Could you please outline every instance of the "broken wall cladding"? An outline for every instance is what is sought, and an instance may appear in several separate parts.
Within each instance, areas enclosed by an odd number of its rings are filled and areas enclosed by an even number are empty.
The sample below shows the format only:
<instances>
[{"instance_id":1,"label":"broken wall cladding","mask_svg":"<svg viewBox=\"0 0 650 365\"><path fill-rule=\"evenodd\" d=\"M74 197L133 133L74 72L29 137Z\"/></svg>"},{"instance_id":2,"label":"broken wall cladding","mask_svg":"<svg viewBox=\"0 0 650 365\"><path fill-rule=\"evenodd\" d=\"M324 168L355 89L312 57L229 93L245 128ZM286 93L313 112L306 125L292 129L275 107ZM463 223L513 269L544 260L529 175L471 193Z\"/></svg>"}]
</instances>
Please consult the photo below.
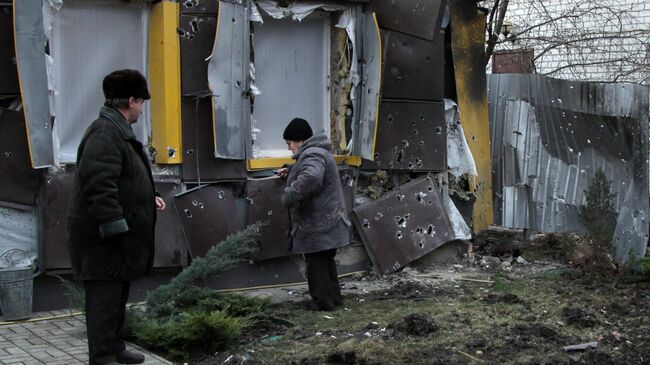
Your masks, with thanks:
<instances>
[{"instance_id":1,"label":"broken wall cladding","mask_svg":"<svg viewBox=\"0 0 650 365\"><path fill-rule=\"evenodd\" d=\"M454 233L437 185L431 177L426 176L404 185L379 199L354 208L352 218L354 224L375 267L382 274L390 273L400 269L437 248L454 237Z\"/></svg>"},{"instance_id":2,"label":"broken wall cladding","mask_svg":"<svg viewBox=\"0 0 650 365\"><path fill-rule=\"evenodd\" d=\"M45 173L39 194L39 203L37 207L38 220L39 262L39 268L46 270L70 269L71 265L66 240L67 211L74 180L75 166L67 165L65 169L58 170L51 168ZM158 268L167 267L181 267L187 264L186 244L182 232L182 228L175 212L171 207L172 197L181 186L175 181L163 181L155 180L155 186L157 191L161 193L168 205L167 209L157 213L158 219L155 229L155 246L154 267Z\"/></svg>"},{"instance_id":3,"label":"broken wall cladding","mask_svg":"<svg viewBox=\"0 0 650 365\"><path fill-rule=\"evenodd\" d=\"M23 112L0 108L0 144L1 148L0 163L0 205L11 206L24 206L31 207L36 204L36 195L40 184L42 171L32 168L30 158Z\"/></svg>"},{"instance_id":4,"label":"broken wall cladding","mask_svg":"<svg viewBox=\"0 0 650 365\"><path fill-rule=\"evenodd\" d=\"M247 175L245 161L218 159L214 157L214 149L211 96L208 84L208 63L207 58L211 55L216 31L218 1L209 2L194 0L181 2L181 14L179 22L181 82L181 89L182 97L181 106L183 158L182 173L182 179L186 182L209 182L233 179L246 179Z\"/></svg>"},{"instance_id":5,"label":"broken wall cladding","mask_svg":"<svg viewBox=\"0 0 650 365\"><path fill-rule=\"evenodd\" d=\"M369 5L369 9L375 12L379 25L383 28L399 32L431 41L435 38L440 30L441 23L444 16L447 0L400 1L372 0Z\"/></svg>"},{"instance_id":6,"label":"broken wall cladding","mask_svg":"<svg viewBox=\"0 0 650 365\"><path fill-rule=\"evenodd\" d=\"M648 174L647 169L647 149L648 91L643 87L625 84L603 84L560 80L534 75L504 75L489 75L489 96L492 142L493 178L495 189L495 213L498 222L505 226L515 228L531 228L548 232L581 230L577 206L584 204L584 193L597 169L601 167L612 182L612 191L616 193L616 210L620 211L631 202L631 196L635 194L646 197L641 211L647 213ZM619 225L625 222L619 217Z\"/></svg>"},{"instance_id":7,"label":"broken wall cladding","mask_svg":"<svg viewBox=\"0 0 650 365\"><path fill-rule=\"evenodd\" d=\"M444 31L436 33L432 41L425 40L397 32L382 29L381 33L383 52L382 78L381 95L382 99L401 99L425 101L442 101L444 97Z\"/></svg>"},{"instance_id":8,"label":"broken wall cladding","mask_svg":"<svg viewBox=\"0 0 650 365\"><path fill-rule=\"evenodd\" d=\"M19 95L20 91L18 79L18 74L15 56L15 52L13 30L13 10L12 6L0 6L0 71L0 94Z\"/></svg>"},{"instance_id":9,"label":"broken wall cladding","mask_svg":"<svg viewBox=\"0 0 650 365\"><path fill-rule=\"evenodd\" d=\"M181 15L196 14L208 14L216 16L219 6L219 0L177 0L180 5L180 9Z\"/></svg>"},{"instance_id":10,"label":"broken wall cladding","mask_svg":"<svg viewBox=\"0 0 650 365\"><path fill-rule=\"evenodd\" d=\"M236 232L251 224L258 222L266 222L269 224L262 228L259 239L259 251L254 254L254 260L263 260L290 255L287 233L289 226L289 213L281 204L280 198L286 184L285 180L274 175L269 177L217 183L186 191L174 197L176 210L185 232L192 257L203 257L210 248L223 240L228 235ZM343 189L347 213L352 212L354 177L351 168L340 168L339 173Z\"/></svg>"},{"instance_id":11,"label":"broken wall cladding","mask_svg":"<svg viewBox=\"0 0 650 365\"><path fill-rule=\"evenodd\" d=\"M415 102L391 100L382 100L379 110L379 119L375 155L374 161L363 160L363 169L374 169L420 171L445 171L447 167L446 153L447 143L446 122L444 116L444 106L442 102Z\"/></svg>"}]
</instances>

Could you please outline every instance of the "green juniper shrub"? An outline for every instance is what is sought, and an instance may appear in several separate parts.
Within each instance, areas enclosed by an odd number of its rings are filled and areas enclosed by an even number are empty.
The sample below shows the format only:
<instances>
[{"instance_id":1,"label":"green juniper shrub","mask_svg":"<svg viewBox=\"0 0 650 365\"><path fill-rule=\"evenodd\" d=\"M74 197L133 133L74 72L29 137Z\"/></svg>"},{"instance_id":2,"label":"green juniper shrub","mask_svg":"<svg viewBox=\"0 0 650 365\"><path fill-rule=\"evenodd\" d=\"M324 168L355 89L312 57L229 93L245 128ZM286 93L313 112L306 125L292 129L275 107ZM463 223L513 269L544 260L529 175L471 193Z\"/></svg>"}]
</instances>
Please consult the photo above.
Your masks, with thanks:
<instances>
[{"instance_id":1,"label":"green juniper shrub","mask_svg":"<svg viewBox=\"0 0 650 365\"><path fill-rule=\"evenodd\" d=\"M144 309L130 307L127 314L127 331L137 343L154 350L162 351L174 359L187 359L198 353L212 353L223 350L237 341L243 329L252 324L253 314L264 311L267 304L265 300L234 295L219 294L212 290L196 286L200 281L215 275L249 259L256 246L256 241L262 224L258 223L228 237L210 249L205 257L196 259L177 276L168 283L159 287L148 294Z\"/></svg>"},{"instance_id":2,"label":"green juniper shrub","mask_svg":"<svg viewBox=\"0 0 650 365\"><path fill-rule=\"evenodd\" d=\"M616 222L616 213L614 209L614 205L616 194L611 191L611 182L607 180L606 176L602 169L598 169L588 188L585 192L586 204L579 208L579 216L583 225L587 230L587 235L590 240L590 247L577 247L585 258L581 266L587 271L596 274L600 273L603 274L611 272L612 266L611 254L612 252L612 243Z\"/></svg>"}]
</instances>

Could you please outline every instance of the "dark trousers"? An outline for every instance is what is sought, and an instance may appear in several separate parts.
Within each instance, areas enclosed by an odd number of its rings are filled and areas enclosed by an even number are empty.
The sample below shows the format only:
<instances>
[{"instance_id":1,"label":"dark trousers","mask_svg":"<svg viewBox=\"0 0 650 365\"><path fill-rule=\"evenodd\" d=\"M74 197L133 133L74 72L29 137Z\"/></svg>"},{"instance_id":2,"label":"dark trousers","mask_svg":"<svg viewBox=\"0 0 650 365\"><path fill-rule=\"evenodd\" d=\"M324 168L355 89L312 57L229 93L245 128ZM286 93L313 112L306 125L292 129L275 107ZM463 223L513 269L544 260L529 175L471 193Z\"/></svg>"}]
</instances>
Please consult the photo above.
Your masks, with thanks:
<instances>
[{"instance_id":1,"label":"dark trousers","mask_svg":"<svg viewBox=\"0 0 650 365\"><path fill-rule=\"evenodd\" d=\"M315 304L322 310L333 310L335 307L343 304L343 300L338 279L336 264L334 260L337 249L328 250L304 255L305 259L309 292Z\"/></svg>"},{"instance_id":2,"label":"dark trousers","mask_svg":"<svg viewBox=\"0 0 650 365\"><path fill-rule=\"evenodd\" d=\"M89 350L89 364L101 364L115 360L115 355L125 350L125 344L122 340L125 334L125 313L126 305L129 295L130 282L125 281L86 280L84 284L85 288L85 303L87 334Z\"/></svg>"}]
</instances>

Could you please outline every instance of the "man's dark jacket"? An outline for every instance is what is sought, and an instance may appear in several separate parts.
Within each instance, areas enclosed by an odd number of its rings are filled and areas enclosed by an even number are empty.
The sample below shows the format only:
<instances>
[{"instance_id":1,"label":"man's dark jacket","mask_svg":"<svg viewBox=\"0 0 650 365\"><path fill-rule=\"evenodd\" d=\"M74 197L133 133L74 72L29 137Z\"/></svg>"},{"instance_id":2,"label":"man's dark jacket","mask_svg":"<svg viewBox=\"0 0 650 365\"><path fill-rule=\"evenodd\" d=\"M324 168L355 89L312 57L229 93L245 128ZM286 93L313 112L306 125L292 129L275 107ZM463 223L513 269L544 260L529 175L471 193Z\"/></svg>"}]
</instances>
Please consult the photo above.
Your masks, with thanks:
<instances>
[{"instance_id":1,"label":"man's dark jacket","mask_svg":"<svg viewBox=\"0 0 650 365\"><path fill-rule=\"evenodd\" d=\"M132 129L120 112L110 107L102 107L98 118L86 131L80 143L77 154L77 166L68 215L67 234L73 272L76 280L134 280L146 274L152 266L154 251L154 227L156 218L154 186L149 161L141 143L137 141ZM117 260L125 269L121 275L109 276L110 267Z\"/></svg>"}]
</instances>

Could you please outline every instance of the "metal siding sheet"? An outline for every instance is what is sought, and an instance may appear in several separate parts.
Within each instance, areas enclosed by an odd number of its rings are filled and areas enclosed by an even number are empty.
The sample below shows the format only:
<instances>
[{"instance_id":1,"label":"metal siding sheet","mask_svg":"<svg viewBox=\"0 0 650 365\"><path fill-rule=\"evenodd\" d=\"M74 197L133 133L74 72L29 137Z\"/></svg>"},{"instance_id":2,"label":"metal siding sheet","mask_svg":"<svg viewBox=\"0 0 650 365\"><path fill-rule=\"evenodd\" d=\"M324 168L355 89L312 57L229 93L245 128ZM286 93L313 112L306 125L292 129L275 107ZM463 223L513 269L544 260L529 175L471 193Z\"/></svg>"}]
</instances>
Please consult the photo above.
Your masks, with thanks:
<instances>
[{"instance_id":1,"label":"metal siding sheet","mask_svg":"<svg viewBox=\"0 0 650 365\"><path fill-rule=\"evenodd\" d=\"M270 285L306 283L303 257L294 255L266 260L260 262L240 264L232 269L218 274L213 278L208 279L203 283L208 287L222 289L228 289L251 288ZM366 255L362 246L355 245L338 249L335 259L337 266L337 271L339 275L367 270L370 266Z\"/></svg>"},{"instance_id":2,"label":"metal siding sheet","mask_svg":"<svg viewBox=\"0 0 650 365\"><path fill-rule=\"evenodd\" d=\"M47 76L45 50L46 40L43 27L42 12L42 0L23 0L14 2L15 38L16 57L23 105L27 127L32 168L41 168L50 166L53 162L53 151Z\"/></svg>"},{"instance_id":3,"label":"metal siding sheet","mask_svg":"<svg viewBox=\"0 0 650 365\"><path fill-rule=\"evenodd\" d=\"M14 40L13 11L13 7L9 6L0 7L0 70L4 70L0 74L0 94L5 94L16 95L20 94L20 88L18 80L18 73L16 64Z\"/></svg>"},{"instance_id":4,"label":"metal siding sheet","mask_svg":"<svg viewBox=\"0 0 650 365\"><path fill-rule=\"evenodd\" d=\"M211 247L219 243L229 235L243 229L245 220L245 200L235 194L235 185L226 183L208 185L185 192L175 197L175 206L180 221L183 226L186 239L187 239L192 257L203 257Z\"/></svg>"},{"instance_id":5,"label":"metal siding sheet","mask_svg":"<svg viewBox=\"0 0 650 365\"><path fill-rule=\"evenodd\" d=\"M278 177L272 177L263 179L251 179L246 182L247 198L248 202L246 224L249 225L259 221L269 223L261 230L260 237L260 249L255 255L255 260L263 260L290 255L287 233L289 225L289 212L281 205L280 198L282 193L286 185L286 180Z\"/></svg>"},{"instance_id":6,"label":"metal siding sheet","mask_svg":"<svg viewBox=\"0 0 650 365\"><path fill-rule=\"evenodd\" d=\"M228 159L245 159L247 149L250 143L250 113L249 66L250 41L249 37L250 29L247 2L243 5L220 1L216 35L214 41L213 51L208 66L208 81L212 95L214 134L214 140L213 144L215 156Z\"/></svg>"},{"instance_id":7,"label":"metal siding sheet","mask_svg":"<svg viewBox=\"0 0 650 365\"><path fill-rule=\"evenodd\" d=\"M603 169L616 196L615 208L619 213L615 235L618 260L627 260L629 252L643 253L647 242L648 186L648 89L626 84L604 84L559 80L533 75L491 75L489 79L490 100L491 134L494 138L492 151L495 171L501 171L507 157L502 151L502 145L511 146L517 150L518 159L525 162L524 176L531 187L533 200L528 203L534 217L533 228L547 232L584 230L578 215L578 207L585 203L584 192L588 187L596 170ZM495 195L497 206L517 212L520 208L504 193ZM519 125L521 131L525 130L524 144L514 141L508 133L508 125ZM504 113L500 110L529 108L529 113ZM495 181L500 183L498 191L507 189L506 185L495 176ZM512 212L501 211L502 217L512 217ZM504 221L504 225L517 225L516 220Z\"/></svg>"},{"instance_id":8,"label":"metal siding sheet","mask_svg":"<svg viewBox=\"0 0 650 365\"><path fill-rule=\"evenodd\" d=\"M155 181L155 187L167 204L167 208L163 211L157 213L157 222L155 228L155 246L154 267L185 267L188 263L188 247L178 215L174 208L174 196L180 192L180 182L176 181Z\"/></svg>"},{"instance_id":9,"label":"metal siding sheet","mask_svg":"<svg viewBox=\"0 0 650 365\"><path fill-rule=\"evenodd\" d=\"M362 24L363 53L361 83L360 108L358 125L354 124L353 133L355 140L355 145L353 145L352 154L358 156L368 159L373 159L376 146L377 126L380 89L383 87L382 82L382 54L381 37L376 23L376 19L372 15L364 14Z\"/></svg>"},{"instance_id":10,"label":"metal siding sheet","mask_svg":"<svg viewBox=\"0 0 650 365\"><path fill-rule=\"evenodd\" d=\"M71 265L66 240L67 210L74 179L74 170L59 170L45 173L44 180L41 189L38 207L39 221L39 229L40 267L46 270L70 269Z\"/></svg>"},{"instance_id":11,"label":"metal siding sheet","mask_svg":"<svg viewBox=\"0 0 650 365\"><path fill-rule=\"evenodd\" d=\"M376 12L379 25L384 28L429 40L433 40L439 32L447 1L445 0L402 0L398 1L374 0L369 3L369 10Z\"/></svg>"},{"instance_id":12,"label":"metal siding sheet","mask_svg":"<svg viewBox=\"0 0 650 365\"><path fill-rule=\"evenodd\" d=\"M217 15L218 10L219 1L215 0L183 0L179 1L180 5L181 14L185 15L188 14L204 14Z\"/></svg>"},{"instance_id":13,"label":"metal siding sheet","mask_svg":"<svg viewBox=\"0 0 650 365\"><path fill-rule=\"evenodd\" d=\"M183 96L200 93L204 94L209 92L208 79L208 61L205 60L211 55L216 32L217 19L215 16L199 15L181 15L178 32L180 39L180 58L181 80L181 92Z\"/></svg>"},{"instance_id":14,"label":"metal siding sheet","mask_svg":"<svg viewBox=\"0 0 650 365\"><path fill-rule=\"evenodd\" d=\"M395 32L382 30L383 53L384 57L382 91L382 98L437 101L442 101L444 97L444 85L443 81L444 63L444 33L438 33L432 42Z\"/></svg>"},{"instance_id":15,"label":"metal siding sheet","mask_svg":"<svg viewBox=\"0 0 650 365\"><path fill-rule=\"evenodd\" d=\"M29 149L27 143L24 116L22 112L0 108L0 144L1 148L0 152L0 205L16 205L31 206L35 205L35 200L40 181L41 171L32 168L29 155Z\"/></svg>"},{"instance_id":16,"label":"metal siding sheet","mask_svg":"<svg viewBox=\"0 0 650 365\"><path fill-rule=\"evenodd\" d=\"M376 269L382 274L394 272L437 248L454 237L454 233L439 192L439 188L432 178L425 177L409 183L394 191L382 198L357 207L353 211L353 221L357 230Z\"/></svg>"},{"instance_id":17,"label":"metal siding sheet","mask_svg":"<svg viewBox=\"0 0 650 365\"><path fill-rule=\"evenodd\" d=\"M373 161L364 160L362 169L378 169L416 171L446 171L447 167L447 137L444 104L440 102L413 102L389 100L383 100L380 107L379 128L377 135L377 149Z\"/></svg>"},{"instance_id":18,"label":"metal siding sheet","mask_svg":"<svg viewBox=\"0 0 650 365\"><path fill-rule=\"evenodd\" d=\"M214 157L212 123L211 124L212 110L210 97L202 98L184 98L181 105L182 117L182 136L183 154L182 177L184 182L211 182L223 180L246 179L247 175L246 164L244 160L227 160Z\"/></svg>"}]
</instances>

